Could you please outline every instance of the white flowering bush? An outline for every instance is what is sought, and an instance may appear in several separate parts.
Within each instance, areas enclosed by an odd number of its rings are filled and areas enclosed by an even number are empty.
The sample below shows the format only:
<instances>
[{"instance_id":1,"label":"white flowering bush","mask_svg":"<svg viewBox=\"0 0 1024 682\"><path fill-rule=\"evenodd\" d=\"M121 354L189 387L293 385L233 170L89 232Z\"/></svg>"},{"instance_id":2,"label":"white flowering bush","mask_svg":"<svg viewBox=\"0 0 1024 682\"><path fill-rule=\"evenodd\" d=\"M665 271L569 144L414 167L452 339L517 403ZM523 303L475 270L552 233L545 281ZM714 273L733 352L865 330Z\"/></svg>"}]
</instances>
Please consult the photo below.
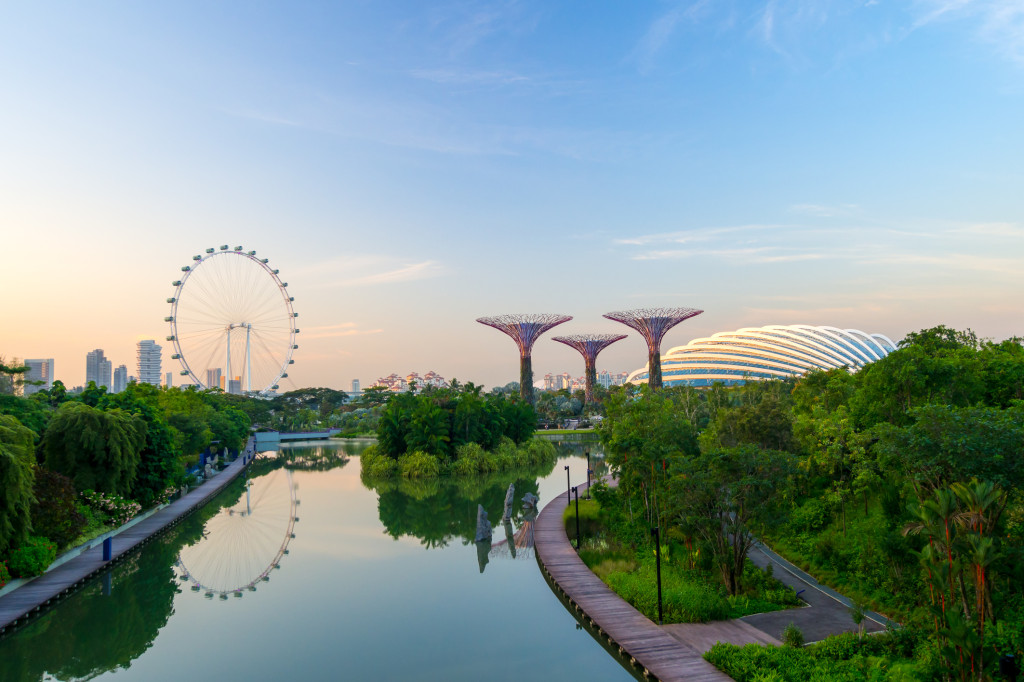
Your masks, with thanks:
<instances>
[{"instance_id":1,"label":"white flowering bush","mask_svg":"<svg viewBox=\"0 0 1024 682\"><path fill-rule=\"evenodd\" d=\"M91 490L86 490L81 493L82 500L96 513L104 517L111 523L117 526L122 525L136 516L141 510L141 505L133 500L127 499L115 494L98 492Z\"/></svg>"}]
</instances>

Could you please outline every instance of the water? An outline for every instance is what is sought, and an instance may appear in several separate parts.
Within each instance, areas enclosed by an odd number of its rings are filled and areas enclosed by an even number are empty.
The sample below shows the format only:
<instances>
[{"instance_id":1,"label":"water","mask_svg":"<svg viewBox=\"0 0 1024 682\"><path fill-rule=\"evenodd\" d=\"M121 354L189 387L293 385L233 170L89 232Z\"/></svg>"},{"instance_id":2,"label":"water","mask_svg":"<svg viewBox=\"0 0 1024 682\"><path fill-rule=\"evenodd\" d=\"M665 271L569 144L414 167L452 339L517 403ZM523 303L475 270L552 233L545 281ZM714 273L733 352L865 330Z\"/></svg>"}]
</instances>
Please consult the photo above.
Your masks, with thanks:
<instances>
[{"instance_id":1,"label":"water","mask_svg":"<svg viewBox=\"0 0 1024 682\"><path fill-rule=\"evenodd\" d=\"M367 442L286 446L277 460L254 469L249 508L241 478L208 506L99 579L0 642L0 681L9 682L48 679L180 680L184 676L195 679L414 680L634 679L566 610L546 584L532 555L515 559L494 551L481 557L473 540L477 503L483 503L495 527L495 542L505 536L499 521L510 475L480 481L409 483L368 488L360 481L358 454ZM549 473L516 481L516 502L529 490L539 495L542 505L566 489L564 465L569 464L574 484L586 479L585 449L597 450L597 444L564 443L563 456ZM195 591L176 562L180 551L191 575L205 586Z\"/></svg>"}]
</instances>

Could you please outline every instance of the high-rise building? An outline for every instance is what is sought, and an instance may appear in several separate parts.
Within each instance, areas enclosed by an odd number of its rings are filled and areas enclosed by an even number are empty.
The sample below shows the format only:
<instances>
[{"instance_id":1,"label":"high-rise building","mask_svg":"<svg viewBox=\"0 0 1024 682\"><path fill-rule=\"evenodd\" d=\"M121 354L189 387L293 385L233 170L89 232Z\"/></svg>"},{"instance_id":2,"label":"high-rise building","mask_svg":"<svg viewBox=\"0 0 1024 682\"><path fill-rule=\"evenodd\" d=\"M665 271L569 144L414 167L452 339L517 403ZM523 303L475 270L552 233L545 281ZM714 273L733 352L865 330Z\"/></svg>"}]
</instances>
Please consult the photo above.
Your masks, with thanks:
<instances>
[{"instance_id":1,"label":"high-rise building","mask_svg":"<svg viewBox=\"0 0 1024 682\"><path fill-rule=\"evenodd\" d=\"M113 383L112 392L117 393L124 391L127 386L128 378L127 367L123 364L114 369L113 376Z\"/></svg>"},{"instance_id":2,"label":"high-rise building","mask_svg":"<svg viewBox=\"0 0 1024 682\"><path fill-rule=\"evenodd\" d=\"M242 382L241 381L241 376L236 376L235 378L228 381L227 393L234 394L241 394L242 390L241 389Z\"/></svg>"},{"instance_id":3,"label":"high-rise building","mask_svg":"<svg viewBox=\"0 0 1024 682\"><path fill-rule=\"evenodd\" d=\"M109 389L111 386L111 381L112 363L106 358L102 349L96 349L87 353L86 364L86 387L90 381L95 383L97 387L105 387Z\"/></svg>"},{"instance_id":4,"label":"high-rise building","mask_svg":"<svg viewBox=\"0 0 1024 682\"><path fill-rule=\"evenodd\" d=\"M137 347L137 363L138 379L140 383L147 383L158 386L160 385L161 373L161 346L157 345L154 340L143 340L138 342Z\"/></svg>"},{"instance_id":5,"label":"high-rise building","mask_svg":"<svg viewBox=\"0 0 1024 682\"><path fill-rule=\"evenodd\" d=\"M208 368L206 371L206 381L205 383L207 388L223 388L222 381L222 372L221 368Z\"/></svg>"},{"instance_id":6,"label":"high-rise building","mask_svg":"<svg viewBox=\"0 0 1024 682\"><path fill-rule=\"evenodd\" d=\"M164 386L169 388L173 386L173 372L166 372L165 375Z\"/></svg>"},{"instance_id":7,"label":"high-rise building","mask_svg":"<svg viewBox=\"0 0 1024 682\"><path fill-rule=\"evenodd\" d=\"M360 379L352 379L352 394L360 394Z\"/></svg>"},{"instance_id":8,"label":"high-rise building","mask_svg":"<svg viewBox=\"0 0 1024 682\"><path fill-rule=\"evenodd\" d=\"M25 374L24 396L29 396L42 390L48 390L52 388L54 377L54 361L51 357L50 359L26 359L24 364L30 368ZM38 385L31 385L27 382L35 382L40 381L45 383Z\"/></svg>"}]
</instances>

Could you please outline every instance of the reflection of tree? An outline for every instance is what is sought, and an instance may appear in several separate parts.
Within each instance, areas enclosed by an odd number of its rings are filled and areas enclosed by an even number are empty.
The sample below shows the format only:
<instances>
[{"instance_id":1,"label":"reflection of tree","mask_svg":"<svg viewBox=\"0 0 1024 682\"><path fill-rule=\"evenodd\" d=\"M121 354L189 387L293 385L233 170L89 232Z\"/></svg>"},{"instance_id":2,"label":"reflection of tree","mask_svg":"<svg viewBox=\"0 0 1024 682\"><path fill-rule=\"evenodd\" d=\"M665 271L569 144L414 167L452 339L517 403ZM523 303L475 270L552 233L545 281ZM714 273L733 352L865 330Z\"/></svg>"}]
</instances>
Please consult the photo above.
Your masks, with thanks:
<instances>
[{"instance_id":1,"label":"reflection of tree","mask_svg":"<svg viewBox=\"0 0 1024 682\"><path fill-rule=\"evenodd\" d=\"M419 538L426 548L445 547L452 538L460 538L464 544L472 543L476 534L477 504L482 505L492 518L499 518L503 512L505 496L509 484L514 482L517 500L527 493L538 494L537 477L550 472L550 466L546 472L509 472L483 477L448 479L363 481L378 493L379 517L388 534L396 539L406 535ZM522 521L522 510L514 504L513 518L517 526Z\"/></svg>"},{"instance_id":2,"label":"reflection of tree","mask_svg":"<svg viewBox=\"0 0 1024 682\"><path fill-rule=\"evenodd\" d=\"M104 596L104 578L98 578L29 624L0 641L0 680L7 682L35 682L49 675L61 680L88 679L108 671L126 668L149 648L172 614L174 597L181 590L173 569L179 549L200 540L205 522L223 508L237 501L244 491L244 477L239 477L208 504L138 552L112 568L110 572L111 592ZM273 467L275 463L257 460L251 473L254 477Z\"/></svg>"},{"instance_id":3,"label":"reflection of tree","mask_svg":"<svg viewBox=\"0 0 1024 682\"><path fill-rule=\"evenodd\" d=\"M347 452L340 447L316 445L317 446L307 446L282 448L278 453L277 459L282 460L288 469L303 471L326 471L344 466L349 461Z\"/></svg>"}]
</instances>

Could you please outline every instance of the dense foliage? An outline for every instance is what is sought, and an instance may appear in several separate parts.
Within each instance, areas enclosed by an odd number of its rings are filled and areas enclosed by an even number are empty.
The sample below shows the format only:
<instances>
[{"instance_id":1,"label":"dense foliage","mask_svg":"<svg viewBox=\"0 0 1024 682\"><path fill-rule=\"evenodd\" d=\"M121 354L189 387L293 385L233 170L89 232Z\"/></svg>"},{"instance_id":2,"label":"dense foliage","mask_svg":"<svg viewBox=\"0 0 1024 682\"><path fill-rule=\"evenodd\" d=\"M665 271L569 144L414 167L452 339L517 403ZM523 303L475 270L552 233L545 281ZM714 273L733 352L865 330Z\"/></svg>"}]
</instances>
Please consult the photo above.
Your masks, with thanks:
<instances>
[{"instance_id":1,"label":"dense foliage","mask_svg":"<svg viewBox=\"0 0 1024 682\"><path fill-rule=\"evenodd\" d=\"M10 548L18 546L27 536L30 526L30 508L33 501L34 469L33 433L12 416L0 415L0 494L0 557Z\"/></svg>"},{"instance_id":2,"label":"dense foliage","mask_svg":"<svg viewBox=\"0 0 1024 682\"><path fill-rule=\"evenodd\" d=\"M917 639L915 646L884 654L864 651L841 659L796 648L787 653L721 649L712 660L733 674L728 659L745 660L751 671L760 666L766 679L873 679L898 670L953 679L990 679L999 655L1024 656L1024 346L1019 338L996 342L978 340L974 334L938 327L910 334L893 353L854 374L842 369L812 373L797 380L755 383L729 388L717 385L705 390L670 388L657 393L615 388L606 400L607 418L599 430L619 479L619 498L608 500L615 536L626 547L650 552L649 527L659 526L672 554L691 552L696 567L714 568L728 593L742 593L748 578L743 569L746 550L756 536L836 588L907 625Z\"/></svg>"}]
</instances>

